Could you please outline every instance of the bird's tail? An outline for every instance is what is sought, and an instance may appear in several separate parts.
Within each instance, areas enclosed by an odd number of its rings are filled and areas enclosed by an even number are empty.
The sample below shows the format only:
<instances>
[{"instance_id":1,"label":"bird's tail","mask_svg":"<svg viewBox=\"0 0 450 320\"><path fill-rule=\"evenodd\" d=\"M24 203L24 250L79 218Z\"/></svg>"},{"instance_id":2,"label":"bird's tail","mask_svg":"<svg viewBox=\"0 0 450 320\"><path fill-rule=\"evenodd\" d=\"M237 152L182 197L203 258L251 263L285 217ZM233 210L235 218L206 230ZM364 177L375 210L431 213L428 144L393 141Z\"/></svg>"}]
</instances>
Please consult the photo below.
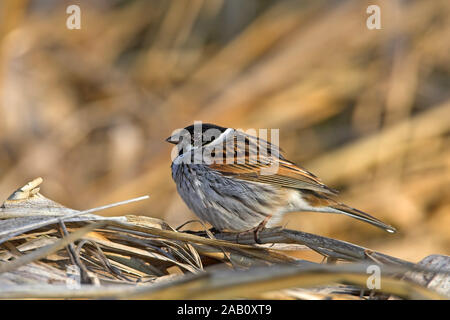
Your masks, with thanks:
<instances>
[{"instance_id":1,"label":"bird's tail","mask_svg":"<svg viewBox=\"0 0 450 320\"><path fill-rule=\"evenodd\" d=\"M330 206L330 208L332 208L340 212L341 213L356 219L369 223L382 229L390 233L395 233L397 230L393 227L384 223L383 222L368 214L364 212L341 203L337 203Z\"/></svg>"}]
</instances>

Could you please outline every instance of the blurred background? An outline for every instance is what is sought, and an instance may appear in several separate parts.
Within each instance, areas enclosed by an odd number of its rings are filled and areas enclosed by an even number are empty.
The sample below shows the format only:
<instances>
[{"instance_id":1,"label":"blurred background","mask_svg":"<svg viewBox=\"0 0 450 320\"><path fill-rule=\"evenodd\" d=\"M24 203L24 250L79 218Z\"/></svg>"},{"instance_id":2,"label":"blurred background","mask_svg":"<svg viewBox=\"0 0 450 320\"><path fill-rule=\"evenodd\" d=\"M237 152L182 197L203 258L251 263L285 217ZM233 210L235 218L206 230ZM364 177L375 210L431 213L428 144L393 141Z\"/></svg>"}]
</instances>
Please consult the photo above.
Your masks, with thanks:
<instances>
[{"instance_id":1,"label":"blurred background","mask_svg":"<svg viewBox=\"0 0 450 320\"><path fill-rule=\"evenodd\" d=\"M254 0L128 1L99 0L81 1L41 0L2 0L0 4L0 196L1 202L17 188L38 176L44 177L42 194L77 210L150 194L150 200L101 213L110 215L139 214L162 218L175 227L194 217L177 194L170 174L171 146L164 141L174 130L199 120L237 128L275 128L280 130L280 144L290 159L302 165L320 177L327 185L340 190L343 202L368 212L399 229L397 234L391 235L371 226L343 216L312 213L289 213L282 222L286 227L349 241L405 259L417 261L430 254L450 254L450 2L446 0L420 1L258 1ZM68 30L66 7L77 3L81 9L81 30ZM368 30L366 9L372 3L381 7L381 30Z\"/></svg>"}]
</instances>

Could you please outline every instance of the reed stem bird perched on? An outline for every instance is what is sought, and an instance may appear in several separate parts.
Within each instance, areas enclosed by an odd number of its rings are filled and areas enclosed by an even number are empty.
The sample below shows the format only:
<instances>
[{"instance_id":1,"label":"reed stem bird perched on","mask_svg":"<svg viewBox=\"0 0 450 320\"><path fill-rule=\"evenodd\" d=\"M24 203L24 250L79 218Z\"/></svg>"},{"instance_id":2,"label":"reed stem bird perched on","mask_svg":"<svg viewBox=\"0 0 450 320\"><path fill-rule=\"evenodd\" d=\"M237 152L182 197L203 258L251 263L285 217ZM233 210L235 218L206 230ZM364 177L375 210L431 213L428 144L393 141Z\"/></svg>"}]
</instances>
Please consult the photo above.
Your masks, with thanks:
<instances>
[{"instance_id":1,"label":"reed stem bird perched on","mask_svg":"<svg viewBox=\"0 0 450 320\"><path fill-rule=\"evenodd\" d=\"M226 128L211 124L199 124L189 125L165 140L177 145L171 166L173 179L176 184L178 192L189 208L201 219L210 223L215 229L239 232L254 231L255 241L259 242L258 233L265 227L277 223L284 213L306 211L343 214L371 224L391 233L397 231L392 226L388 225L368 214L339 202L332 197L338 192L324 185L314 174L286 159L278 147L263 139L231 128Z\"/></svg>"}]
</instances>

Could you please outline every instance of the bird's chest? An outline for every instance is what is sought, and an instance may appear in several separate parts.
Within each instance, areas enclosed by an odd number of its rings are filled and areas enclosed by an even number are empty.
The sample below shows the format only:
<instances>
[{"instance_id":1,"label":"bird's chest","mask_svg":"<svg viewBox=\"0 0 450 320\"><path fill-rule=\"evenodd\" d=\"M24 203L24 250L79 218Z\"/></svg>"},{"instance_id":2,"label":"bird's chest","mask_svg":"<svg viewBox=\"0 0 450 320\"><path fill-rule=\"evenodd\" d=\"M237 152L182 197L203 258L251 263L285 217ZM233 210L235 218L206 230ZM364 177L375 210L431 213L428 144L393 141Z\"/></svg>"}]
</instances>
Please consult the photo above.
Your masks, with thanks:
<instances>
[{"instance_id":1,"label":"bird's chest","mask_svg":"<svg viewBox=\"0 0 450 320\"><path fill-rule=\"evenodd\" d=\"M172 164L172 177L176 184L178 192L185 202L189 204L194 203L199 201L204 202L206 201L207 197L204 190L208 190L210 182L207 176L207 171L199 165L179 164Z\"/></svg>"}]
</instances>

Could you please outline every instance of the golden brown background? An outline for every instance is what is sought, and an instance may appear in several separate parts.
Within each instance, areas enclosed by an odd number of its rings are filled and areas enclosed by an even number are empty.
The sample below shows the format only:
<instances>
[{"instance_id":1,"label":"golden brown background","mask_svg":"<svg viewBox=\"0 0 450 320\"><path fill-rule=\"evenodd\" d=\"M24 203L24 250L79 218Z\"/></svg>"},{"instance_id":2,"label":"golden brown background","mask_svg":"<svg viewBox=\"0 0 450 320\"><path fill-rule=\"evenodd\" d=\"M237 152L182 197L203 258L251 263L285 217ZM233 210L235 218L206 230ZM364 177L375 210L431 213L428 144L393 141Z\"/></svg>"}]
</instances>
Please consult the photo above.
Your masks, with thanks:
<instances>
[{"instance_id":1,"label":"golden brown background","mask_svg":"<svg viewBox=\"0 0 450 320\"><path fill-rule=\"evenodd\" d=\"M170 173L170 145L163 141L174 129L186 126L197 120L240 128L280 128L280 144L290 159L301 164L319 176L329 186L340 189L344 201L398 227L399 234L390 235L373 227L343 216L312 213L290 214L282 221L287 227L350 241L402 258L417 261L432 253L450 254L450 36L450 2L446 0L420 1L234 1L211 0L175 1L100 1L5 0L0 3L0 198L5 199L13 190L39 175L45 179L41 193L72 208L82 209L148 194L152 199L124 208L109 210L105 214L142 214L163 218L175 227L194 217L177 195ZM72 3L81 5L81 30L67 30L65 8ZM367 30L368 4L378 4L381 8L381 30Z\"/></svg>"}]
</instances>

